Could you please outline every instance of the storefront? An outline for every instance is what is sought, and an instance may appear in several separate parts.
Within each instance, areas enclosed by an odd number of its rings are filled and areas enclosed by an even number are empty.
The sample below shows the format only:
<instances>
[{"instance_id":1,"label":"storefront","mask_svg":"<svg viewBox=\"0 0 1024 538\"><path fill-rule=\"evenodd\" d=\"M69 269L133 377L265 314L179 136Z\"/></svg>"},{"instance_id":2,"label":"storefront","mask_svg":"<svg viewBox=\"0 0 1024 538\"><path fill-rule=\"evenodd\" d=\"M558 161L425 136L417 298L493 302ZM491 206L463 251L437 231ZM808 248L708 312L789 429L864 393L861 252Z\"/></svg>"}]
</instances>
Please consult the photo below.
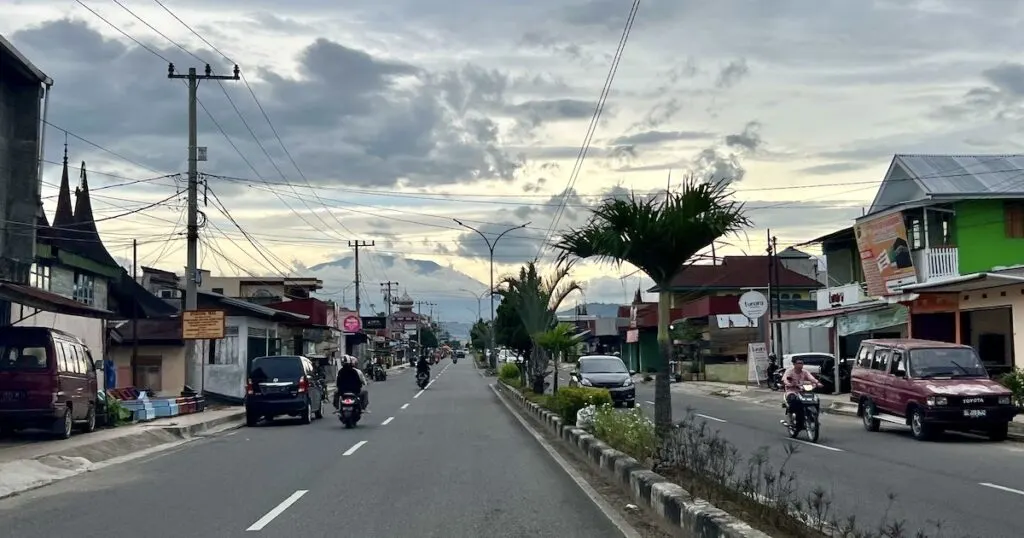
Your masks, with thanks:
<instances>
[{"instance_id":1,"label":"storefront","mask_svg":"<svg viewBox=\"0 0 1024 538\"><path fill-rule=\"evenodd\" d=\"M815 331L828 330L827 349L807 349L810 351L831 353L840 358L854 358L862 340L877 338L906 338L908 329L908 308L902 305L879 300L866 302L811 312L792 314L771 320L783 335L792 334L796 331L807 331L811 335ZM824 347L819 335L815 343ZM790 352L784 347L785 352Z\"/></svg>"},{"instance_id":2,"label":"storefront","mask_svg":"<svg viewBox=\"0 0 1024 538\"><path fill-rule=\"evenodd\" d=\"M901 289L908 297L912 311L910 335L917 338L972 345L992 375L1002 374L1016 366L1024 366L1024 361L1016 359L1016 350L1024 348L1024 277L1017 273L994 273L979 273L947 279L938 282L909 285Z\"/></svg>"}]
</instances>

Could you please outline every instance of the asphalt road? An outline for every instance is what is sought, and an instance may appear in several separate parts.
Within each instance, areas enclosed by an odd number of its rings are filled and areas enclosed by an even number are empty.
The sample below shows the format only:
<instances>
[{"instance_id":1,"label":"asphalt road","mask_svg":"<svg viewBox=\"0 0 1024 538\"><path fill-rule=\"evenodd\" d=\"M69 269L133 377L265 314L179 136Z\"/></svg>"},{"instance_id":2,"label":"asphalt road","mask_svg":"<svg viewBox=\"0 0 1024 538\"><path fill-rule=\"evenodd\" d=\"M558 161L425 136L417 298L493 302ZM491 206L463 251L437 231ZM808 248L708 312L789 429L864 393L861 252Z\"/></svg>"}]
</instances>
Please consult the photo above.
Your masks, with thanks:
<instances>
[{"instance_id":1,"label":"asphalt road","mask_svg":"<svg viewBox=\"0 0 1024 538\"><path fill-rule=\"evenodd\" d=\"M410 371L390 376L387 382L371 384L371 411L355 429L345 431L333 415L307 426L281 421L271 425L241 429L184 445L178 449L83 475L0 502L0 537L97 536L139 534L152 538L179 538L183 536L294 536L495 537L549 536L599 538L623 535L505 410L469 359L452 366L448 360L435 367L436 381L420 394Z\"/></svg>"},{"instance_id":2,"label":"asphalt road","mask_svg":"<svg viewBox=\"0 0 1024 538\"><path fill-rule=\"evenodd\" d=\"M884 424L880 433L866 432L858 419L823 414L819 446L803 442L787 467L798 474L799 487L805 494L820 486L834 499L833 512L845 516L853 514L862 525L879 521L887 511L892 518L905 520L910 529L925 528L933 536L938 534L929 522L942 521L942 536L971 536L981 538L1013 538L1021 536L1019 511L1024 507L1024 445L1012 442L994 443L979 437L949 433L936 442L919 442L912 439L908 429ZM791 442L779 422L782 417L782 409L711 396L673 392L674 419L680 420L690 408L746 455L762 447L769 448L772 461L778 464L783 461L785 446ZM638 404L653 416L653 383L638 385ZM896 495L890 502L889 493Z\"/></svg>"}]
</instances>

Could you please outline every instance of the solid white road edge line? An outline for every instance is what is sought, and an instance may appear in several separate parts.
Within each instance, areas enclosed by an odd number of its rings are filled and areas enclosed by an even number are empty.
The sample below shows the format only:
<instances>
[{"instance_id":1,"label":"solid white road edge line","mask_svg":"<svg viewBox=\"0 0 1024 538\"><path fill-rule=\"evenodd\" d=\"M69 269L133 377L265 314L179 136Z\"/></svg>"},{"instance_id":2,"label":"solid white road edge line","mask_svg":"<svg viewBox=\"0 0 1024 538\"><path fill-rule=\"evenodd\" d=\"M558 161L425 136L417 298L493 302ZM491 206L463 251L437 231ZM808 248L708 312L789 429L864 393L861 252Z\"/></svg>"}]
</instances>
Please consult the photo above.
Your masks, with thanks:
<instances>
[{"instance_id":1,"label":"solid white road edge line","mask_svg":"<svg viewBox=\"0 0 1024 538\"><path fill-rule=\"evenodd\" d=\"M395 417L390 417L383 421L381 425L387 425L394 420Z\"/></svg>"},{"instance_id":2,"label":"solid white road edge line","mask_svg":"<svg viewBox=\"0 0 1024 538\"><path fill-rule=\"evenodd\" d=\"M548 454L610 521L622 533L625 538L642 538L640 534L619 515L582 476L579 472L568 463L519 413L511 405L494 385L490 384L489 386L503 404L524 428L541 446Z\"/></svg>"},{"instance_id":3,"label":"solid white road edge line","mask_svg":"<svg viewBox=\"0 0 1024 538\"><path fill-rule=\"evenodd\" d=\"M806 445L831 451L838 452L843 452L845 450L825 445L802 440L798 439L790 439L789 440Z\"/></svg>"},{"instance_id":4,"label":"solid white road edge line","mask_svg":"<svg viewBox=\"0 0 1024 538\"><path fill-rule=\"evenodd\" d=\"M707 415L698 413L695 413L695 416L721 423L727 423L727 421L726 420Z\"/></svg>"},{"instance_id":5,"label":"solid white road edge line","mask_svg":"<svg viewBox=\"0 0 1024 538\"><path fill-rule=\"evenodd\" d=\"M406 403L402 405L400 409L403 410L408 408L410 404L408 403Z\"/></svg>"},{"instance_id":6,"label":"solid white road edge line","mask_svg":"<svg viewBox=\"0 0 1024 538\"><path fill-rule=\"evenodd\" d=\"M306 494L309 490L298 490L279 504L250 526L246 531L260 531L270 523L277 517L281 515L284 511Z\"/></svg>"},{"instance_id":7,"label":"solid white road edge line","mask_svg":"<svg viewBox=\"0 0 1024 538\"><path fill-rule=\"evenodd\" d=\"M990 483L979 483L979 485L990 488L1002 491L1019 495L1024 496L1024 491L994 484Z\"/></svg>"},{"instance_id":8,"label":"solid white road edge line","mask_svg":"<svg viewBox=\"0 0 1024 538\"><path fill-rule=\"evenodd\" d=\"M341 455L345 456L349 456L353 454L361 447L368 442L364 440L357 443L350 448Z\"/></svg>"},{"instance_id":9,"label":"solid white road edge line","mask_svg":"<svg viewBox=\"0 0 1024 538\"><path fill-rule=\"evenodd\" d=\"M416 399L420 397L423 394L424 390L420 390L419 392L415 394L413 398Z\"/></svg>"}]
</instances>

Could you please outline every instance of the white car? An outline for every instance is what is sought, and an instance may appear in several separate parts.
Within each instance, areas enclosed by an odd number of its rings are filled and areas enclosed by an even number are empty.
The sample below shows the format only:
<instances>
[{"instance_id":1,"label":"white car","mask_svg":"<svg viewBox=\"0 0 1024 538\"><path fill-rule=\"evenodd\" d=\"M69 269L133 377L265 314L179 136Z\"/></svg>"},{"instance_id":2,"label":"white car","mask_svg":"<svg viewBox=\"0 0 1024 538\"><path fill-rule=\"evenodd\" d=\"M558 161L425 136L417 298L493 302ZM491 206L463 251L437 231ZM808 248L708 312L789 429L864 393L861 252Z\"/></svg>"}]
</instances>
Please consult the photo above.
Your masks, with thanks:
<instances>
[{"instance_id":1,"label":"white car","mask_svg":"<svg viewBox=\"0 0 1024 538\"><path fill-rule=\"evenodd\" d=\"M835 356L829 353L811 352L787 354L783 355L783 366L787 369L791 368L793 363L793 358L798 358L802 360L804 364L804 369L813 375L817 375L821 372L821 368L825 361L830 359L835 362Z\"/></svg>"}]
</instances>

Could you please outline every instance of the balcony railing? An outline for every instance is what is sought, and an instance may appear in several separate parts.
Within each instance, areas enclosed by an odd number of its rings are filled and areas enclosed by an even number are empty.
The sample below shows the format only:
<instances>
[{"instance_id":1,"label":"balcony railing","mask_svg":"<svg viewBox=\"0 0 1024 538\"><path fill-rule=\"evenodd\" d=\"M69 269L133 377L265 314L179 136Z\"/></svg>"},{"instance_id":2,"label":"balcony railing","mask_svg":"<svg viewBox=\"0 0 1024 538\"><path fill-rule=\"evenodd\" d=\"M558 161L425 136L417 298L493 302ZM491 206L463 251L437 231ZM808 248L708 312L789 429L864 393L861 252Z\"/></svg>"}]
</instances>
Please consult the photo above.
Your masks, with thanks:
<instances>
[{"instance_id":1,"label":"balcony railing","mask_svg":"<svg viewBox=\"0 0 1024 538\"><path fill-rule=\"evenodd\" d=\"M913 251L914 262L920 282L952 277L959 275L958 262L958 249L954 247L934 247Z\"/></svg>"}]
</instances>

